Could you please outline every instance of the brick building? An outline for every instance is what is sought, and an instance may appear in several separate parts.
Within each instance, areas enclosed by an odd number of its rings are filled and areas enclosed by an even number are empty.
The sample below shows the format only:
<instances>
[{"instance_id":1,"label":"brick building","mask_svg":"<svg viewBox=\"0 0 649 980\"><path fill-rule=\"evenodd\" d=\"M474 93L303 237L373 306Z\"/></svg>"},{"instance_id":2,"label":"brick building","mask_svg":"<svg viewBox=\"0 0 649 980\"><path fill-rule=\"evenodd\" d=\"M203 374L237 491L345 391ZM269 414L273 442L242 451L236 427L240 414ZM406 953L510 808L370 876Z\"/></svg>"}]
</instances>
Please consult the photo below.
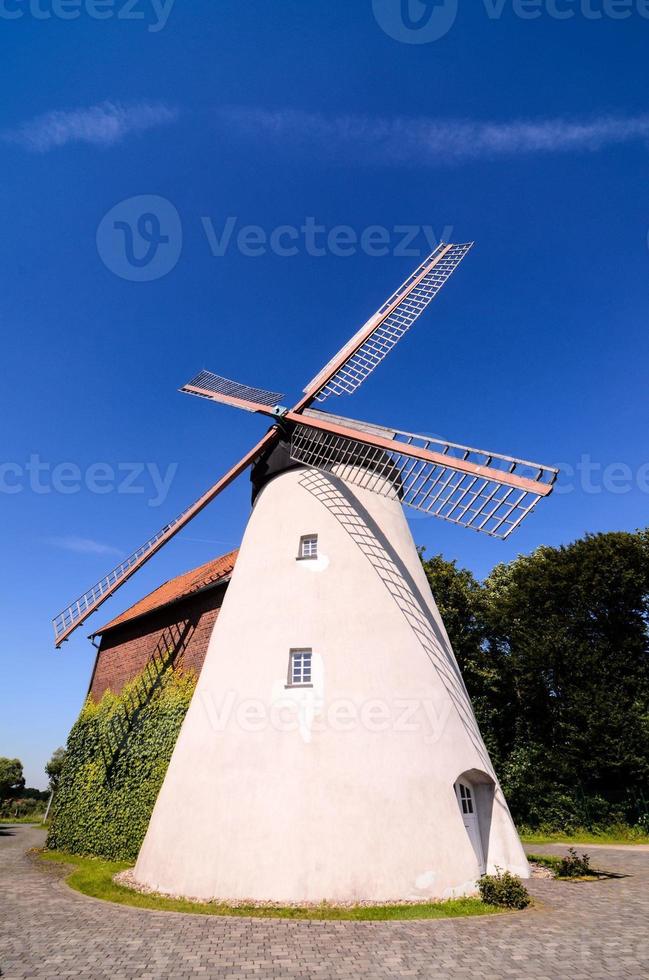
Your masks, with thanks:
<instances>
[{"instance_id":1,"label":"brick building","mask_svg":"<svg viewBox=\"0 0 649 980\"><path fill-rule=\"evenodd\" d=\"M108 688L117 695L126 683L140 674L150 661L194 670L200 674L214 625L219 613L238 553L236 550L168 581L95 632L92 639L101 638L94 666L89 692L97 702Z\"/></svg>"}]
</instances>

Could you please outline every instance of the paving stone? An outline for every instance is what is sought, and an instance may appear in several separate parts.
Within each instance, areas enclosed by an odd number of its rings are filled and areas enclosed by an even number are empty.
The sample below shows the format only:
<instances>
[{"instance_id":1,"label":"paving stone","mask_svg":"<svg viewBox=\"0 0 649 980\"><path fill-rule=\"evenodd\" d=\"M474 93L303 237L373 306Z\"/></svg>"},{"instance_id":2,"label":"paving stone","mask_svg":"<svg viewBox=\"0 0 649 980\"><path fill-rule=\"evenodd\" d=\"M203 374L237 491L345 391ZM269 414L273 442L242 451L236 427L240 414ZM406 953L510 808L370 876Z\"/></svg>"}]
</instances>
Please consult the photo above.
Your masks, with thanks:
<instances>
[{"instance_id":1,"label":"paving stone","mask_svg":"<svg viewBox=\"0 0 649 980\"><path fill-rule=\"evenodd\" d=\"M649 849L589 848L594 865L626 876L605 881L581 884L535 879L528 886L540 903L535 909L516 914L451 920L376 922L301 922L267 919L234 919L164 913L112 905L71 892L54 870L33 863L24 852L43 843L43 831L33 827L0 828L0 965L2 980L38 980L69 977L78 980L225 980L406 980L503 980L509 978L539 980L610 980L616 978L647 980L649 971ZM533 846L534 852L563 853L566 848Z\"/></svg>"}]
</instances>

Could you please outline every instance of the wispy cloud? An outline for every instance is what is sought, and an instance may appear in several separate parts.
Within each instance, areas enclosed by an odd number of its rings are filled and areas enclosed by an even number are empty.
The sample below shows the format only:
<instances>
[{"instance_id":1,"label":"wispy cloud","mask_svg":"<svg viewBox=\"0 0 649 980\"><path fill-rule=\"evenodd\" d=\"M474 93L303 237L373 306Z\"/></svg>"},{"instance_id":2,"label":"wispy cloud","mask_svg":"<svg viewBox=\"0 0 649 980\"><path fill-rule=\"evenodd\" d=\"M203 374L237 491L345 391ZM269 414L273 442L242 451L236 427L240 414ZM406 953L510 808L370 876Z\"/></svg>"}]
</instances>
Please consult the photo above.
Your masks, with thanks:
<instances>
[{"instance_id":1,"label":"wispy cloud","mask_svg":"<svg viewBox=\"0 0 649 980\"><path fill-rule=\"evenodd\" d=\"M219 110L219 119L241 137L271 142L331 159L392 165L437 165L471 159L486 159L525 154L595 151L614 144L649 141L649 115L592 117L588 119L561 118L496 122L477 122L469 120L444 120L431 117L394 117L334 116L294 110L270 110L240 107Z\"/></svg>"},{"instance_id":2,"label":"wispy cloud","mask_svg":"<svg viewBox=\"0 0 649 980\"><path fill-rule=\"evenodd\" d=\"M121 556L124 553L119 549L110 545L91 539L81 537L69 536L64 537L50 537L44 540L46 543L54 547L71 552L84 554Z\"/></svg>"},{"instance_id":3,"label":"wispy cloud","mask_svg":"<svg viewBox=\"0 0 649 980\"><path fill-rule=\"evenodd\" d=\"M116 144L130 133L136 133L174 122L178 116L178 110L162 103L139 103L127 105L107 101L100 104L84 108L53 111L26 121L14 129L3 131L2 138L7 142L14 143L34 152L43 152L75 142L80 142L104 147Z\"/></svg>"}]
</instances>

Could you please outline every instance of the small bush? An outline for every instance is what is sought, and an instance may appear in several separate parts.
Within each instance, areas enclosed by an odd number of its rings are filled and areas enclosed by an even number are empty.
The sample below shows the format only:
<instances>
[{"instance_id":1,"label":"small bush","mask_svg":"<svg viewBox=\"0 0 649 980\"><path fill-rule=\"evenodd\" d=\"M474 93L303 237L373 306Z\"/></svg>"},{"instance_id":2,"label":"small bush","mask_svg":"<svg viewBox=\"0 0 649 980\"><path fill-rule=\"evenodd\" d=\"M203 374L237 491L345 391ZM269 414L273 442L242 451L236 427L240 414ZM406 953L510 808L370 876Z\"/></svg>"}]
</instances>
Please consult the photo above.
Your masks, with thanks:
<instances>
[{"instance_id":1,"label":"small bush","mask_svg":"<svg viewBox=\"0 0 649 980\"><path fill-rule=\"evenodd\" d=\"M557 866L557 875L560 877L582 877L589 876L593 874L590 864L590 856L584 852L580 857L574 848L570 848L567 855L560 859Z\"/></svg>"},{"instance_id":2,"label":"small bush","mask_svg":"<svg viewBox=\"0 0 649 980\"><path fill-rule=\"evenodd\" d=\"M524 909L530 904L531 899L527 890L519 877L501 869L497 869L497 873L492 875L483 875L478 883L479 890L483 902L502 907L514 909Z\"/></svg>"},{"instance_id":3,"label":"small bush","mask_svg":"<svg viewBox=\"0 0 649 980\"><path fill-rule=\"evenodd\" d=\"M640 834L649 835L649 812L647 812L640 816L634 829Z\"/></svg>"}]
</instances>

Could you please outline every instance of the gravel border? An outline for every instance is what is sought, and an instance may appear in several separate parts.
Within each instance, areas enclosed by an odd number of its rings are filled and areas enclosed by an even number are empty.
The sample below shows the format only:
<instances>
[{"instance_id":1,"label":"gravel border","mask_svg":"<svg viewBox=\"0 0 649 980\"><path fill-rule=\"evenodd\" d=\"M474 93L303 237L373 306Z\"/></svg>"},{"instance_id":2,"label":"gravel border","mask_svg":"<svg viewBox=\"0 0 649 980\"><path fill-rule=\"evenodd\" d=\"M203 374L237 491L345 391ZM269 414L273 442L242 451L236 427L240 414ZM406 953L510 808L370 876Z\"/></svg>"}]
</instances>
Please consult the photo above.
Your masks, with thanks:
<instances>
[{"instance_id":1,"label":"gravel border","mask_svg":"<svg viewBox=\"0 0 649 980\"><path fill-rule=\"evenodd\" d=\"M406 901L400 900L381 902L362 901L358 902L314 903L297 903L270 901L264 902L253 900L244 900L206 899L159 892L137 881L134 876L134 867L114 874L112 879L116 884L144 895L187 902L198 905L220 905L232 908L239 908L246 907L265 909L285 908L304 909L320 909L324 907L341 908L356 908L415 907L423 905L444 904L444 900L426 902L421 900ZM544 874L547 869L539 867L538 877L553 877L552 873ZM477 894L473 896L462 896L469 898L479 898Z\"/></svg>"}]
</instances>

